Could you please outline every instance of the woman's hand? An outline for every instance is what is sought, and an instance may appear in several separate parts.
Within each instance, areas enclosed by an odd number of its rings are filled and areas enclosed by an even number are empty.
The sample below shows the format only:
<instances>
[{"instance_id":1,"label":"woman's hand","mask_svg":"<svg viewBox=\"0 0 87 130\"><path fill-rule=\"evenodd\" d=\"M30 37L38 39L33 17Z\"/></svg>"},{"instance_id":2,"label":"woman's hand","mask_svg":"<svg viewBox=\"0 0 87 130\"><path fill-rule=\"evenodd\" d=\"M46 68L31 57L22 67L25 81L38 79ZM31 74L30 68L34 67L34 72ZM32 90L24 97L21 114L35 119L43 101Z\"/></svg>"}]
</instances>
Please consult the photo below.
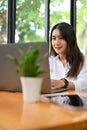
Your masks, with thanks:
<instances>
[{"instance_id":1,"label":"woman's hand","mask_svg":"<svg viewBox=\"0 0 87 130\"><path fill-rule=\"evenodd\" d=\"M65 85L63 81L61 80L53 80L52 78L51 83L52 90L53 89L60 88L64 86Z\"/></svg>"},{"instance_id":2,"label":"woman's hand","mask_svg":"<svg viewBox=\"0 0 87 130\"><path fill-rule=\"evenodd\" d=\"M54 89L63 87L65 85L63 80L55 80L51 79L51 88ZM73 82L69 81L69 83L67 87L69 88L67 89L74 90L75 90L75 86Z\"/></svg>"}]
</instances>

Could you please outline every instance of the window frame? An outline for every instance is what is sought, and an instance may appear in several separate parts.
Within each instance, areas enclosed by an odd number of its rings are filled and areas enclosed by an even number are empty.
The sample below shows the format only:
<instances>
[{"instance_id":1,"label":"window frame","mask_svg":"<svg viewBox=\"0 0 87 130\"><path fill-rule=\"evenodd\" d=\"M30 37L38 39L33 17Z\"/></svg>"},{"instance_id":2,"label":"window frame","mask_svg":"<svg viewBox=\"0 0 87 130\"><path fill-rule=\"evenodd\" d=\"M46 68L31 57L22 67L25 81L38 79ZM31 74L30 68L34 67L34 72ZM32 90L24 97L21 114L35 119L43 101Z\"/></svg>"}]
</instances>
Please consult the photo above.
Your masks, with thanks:
<instances>
[{"instance_id":1,"label":"window frame","mask_svg":"<svg viewBox=\"0 0 87 130\"><path fill-rule=\"evenodd\" d=\"M8 7L7 22L8 25L7 26L7 43L15 43L15 30L16 16L16 0L8 0ZM45 0L45 22L44 20L45 26L45 36L44 40L49 43L49 37L50 23L50 0ZM76 32L76 0L70 0L70 22L73 27L74 27L74 28Z\"/></svg>"}]
</instances>

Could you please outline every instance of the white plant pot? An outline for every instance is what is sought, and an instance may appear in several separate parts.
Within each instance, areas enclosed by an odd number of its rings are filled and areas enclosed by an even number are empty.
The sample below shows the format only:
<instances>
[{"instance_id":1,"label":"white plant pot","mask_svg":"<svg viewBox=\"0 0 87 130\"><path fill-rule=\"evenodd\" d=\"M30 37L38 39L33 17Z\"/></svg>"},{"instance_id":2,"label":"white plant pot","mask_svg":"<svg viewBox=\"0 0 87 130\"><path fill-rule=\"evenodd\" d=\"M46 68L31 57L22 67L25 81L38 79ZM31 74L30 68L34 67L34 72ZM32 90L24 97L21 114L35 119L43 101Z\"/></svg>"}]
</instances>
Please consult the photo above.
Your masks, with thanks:
<instances>
[{"instance_id":1,"label":"white plant pot","mask_svg":"<svg viewBox=\"0 0 87 130\"><path fill-rule=\"evenodd\" d=\"M22 87L23 97L24 101L31 102L35 102L39 101L41 89L43 78L36 77L32 78L34 77L21 77L20 80L21 78L21 83Z\"/></svg>"}]
</instances>

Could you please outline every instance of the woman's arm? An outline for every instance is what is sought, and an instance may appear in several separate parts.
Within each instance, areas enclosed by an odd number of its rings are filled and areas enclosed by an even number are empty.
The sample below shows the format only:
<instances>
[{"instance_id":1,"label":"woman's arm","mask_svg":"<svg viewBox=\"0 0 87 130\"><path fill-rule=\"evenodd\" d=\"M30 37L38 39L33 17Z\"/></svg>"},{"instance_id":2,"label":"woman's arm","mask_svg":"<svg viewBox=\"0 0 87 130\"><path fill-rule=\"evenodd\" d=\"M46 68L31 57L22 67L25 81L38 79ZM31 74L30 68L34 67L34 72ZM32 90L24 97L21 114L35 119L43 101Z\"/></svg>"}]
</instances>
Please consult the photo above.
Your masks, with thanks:
<instances>
[{"instance_id":1,"label":"woman's arm","mask_svg":"<svg viewBox=\"0 0 87 130\"><path fill-rule=\"evenodd\" d=\"M60 88L64 86L65 86L65 84L63 80L51 80L51 83L52 89ZM75 89L75 86L73 82L68 80L68 84L67 88L73 90Z\"/></svg>"}]
</instances>

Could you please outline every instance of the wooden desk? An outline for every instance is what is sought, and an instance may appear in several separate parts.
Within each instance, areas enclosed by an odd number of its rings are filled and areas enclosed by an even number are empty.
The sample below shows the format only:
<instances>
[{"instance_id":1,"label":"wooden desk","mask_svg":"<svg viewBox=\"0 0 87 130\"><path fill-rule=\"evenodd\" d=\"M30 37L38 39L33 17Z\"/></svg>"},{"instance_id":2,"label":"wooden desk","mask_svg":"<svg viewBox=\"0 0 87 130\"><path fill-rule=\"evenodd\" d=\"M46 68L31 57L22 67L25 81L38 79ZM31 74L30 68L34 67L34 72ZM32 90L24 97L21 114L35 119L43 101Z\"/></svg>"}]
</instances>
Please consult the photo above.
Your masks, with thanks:
<instances>
[{"instance_id":1,"label":"wooden desk","mask_svg":"<svg viewBox=\"0 0 87 130\"><path fill-rule=\"evenodd\" d=\"M41 101L37 103L31 103L23 102L22 98L22 94L18 92L17 93L5 92L1 91L0 94L0 130L46 130L44 129L49 130L87 130L87 110L81 111L76 111L68 109L65 108L52 103L50 103L46 101L45 102L41 96ZM73 92L68 92L71 93Z\"/></svg>"}]
</instances>

